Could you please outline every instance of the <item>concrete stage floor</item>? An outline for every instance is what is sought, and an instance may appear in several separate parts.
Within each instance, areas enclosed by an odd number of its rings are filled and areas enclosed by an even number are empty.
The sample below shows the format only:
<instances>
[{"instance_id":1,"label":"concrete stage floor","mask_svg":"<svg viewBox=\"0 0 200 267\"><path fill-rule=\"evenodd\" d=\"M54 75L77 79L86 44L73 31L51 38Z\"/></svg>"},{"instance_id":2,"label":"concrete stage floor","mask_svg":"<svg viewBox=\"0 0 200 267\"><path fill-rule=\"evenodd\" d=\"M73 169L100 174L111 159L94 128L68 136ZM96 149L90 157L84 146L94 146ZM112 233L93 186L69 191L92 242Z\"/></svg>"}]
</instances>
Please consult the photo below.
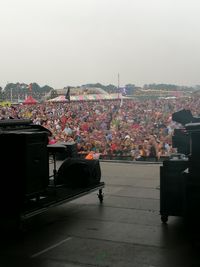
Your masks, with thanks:
<instances>
[{"instance_id":1,"label":"concrete stage floor","mask_svg":"<svg viewBox=\"0 0 200 267\"><path fill-rule=\"evenodd\" d=\"M50 209L46 212L29 219L25 223L26 230L19 236L12 234L1 240L0 261L0 267L17 267L21 266L48 267L200 267L200 241L198 227L198 221L189 225L184 222L183 218L177 217L169 217L168 224L162 224L159 213L160 204L159 177L160 164L150 164L105 162L101 162L102 178L106 185L103 190L104 194L104 200L101 205L96 192L87 195L72 201Z\"/></svg>"}]
</instances>

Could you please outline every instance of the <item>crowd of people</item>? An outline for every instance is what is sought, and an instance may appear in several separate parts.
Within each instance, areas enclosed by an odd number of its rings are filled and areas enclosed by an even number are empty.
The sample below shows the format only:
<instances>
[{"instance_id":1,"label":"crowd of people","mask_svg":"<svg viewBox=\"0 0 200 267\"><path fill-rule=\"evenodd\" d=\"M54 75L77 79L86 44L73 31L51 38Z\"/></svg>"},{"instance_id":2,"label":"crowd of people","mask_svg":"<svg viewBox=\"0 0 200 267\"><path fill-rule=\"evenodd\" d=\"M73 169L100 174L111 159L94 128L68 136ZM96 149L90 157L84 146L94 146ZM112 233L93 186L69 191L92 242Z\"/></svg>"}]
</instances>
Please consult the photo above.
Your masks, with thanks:
<instances>
[{"instance_id":1,"label":"crowd of people","mask_svg":"<svg viewBox=\"0 0 200 267\"><path fill-rule=\"evenodd\" d=\"M175 99L154 99L150 100L128 99L123 99L99 101L79 101L59 103L46 102L34 105L13 105L4 107L0 107L0 119L30 119L35 124L41 125L51 131L52 135L49 140L50 144L62 142L76 142L78 153L84 155L92 154L102 157L106 156L122 158L128 157L134 160L143 160L150 158L158 159L162 157L169 156L177 150L172 147L172 137L174 129L181 126L172 120L172 114L182 109L189 109L195 117L200 115L200 100L197 98L177 98Z\"/></svg>"}]
</instances>

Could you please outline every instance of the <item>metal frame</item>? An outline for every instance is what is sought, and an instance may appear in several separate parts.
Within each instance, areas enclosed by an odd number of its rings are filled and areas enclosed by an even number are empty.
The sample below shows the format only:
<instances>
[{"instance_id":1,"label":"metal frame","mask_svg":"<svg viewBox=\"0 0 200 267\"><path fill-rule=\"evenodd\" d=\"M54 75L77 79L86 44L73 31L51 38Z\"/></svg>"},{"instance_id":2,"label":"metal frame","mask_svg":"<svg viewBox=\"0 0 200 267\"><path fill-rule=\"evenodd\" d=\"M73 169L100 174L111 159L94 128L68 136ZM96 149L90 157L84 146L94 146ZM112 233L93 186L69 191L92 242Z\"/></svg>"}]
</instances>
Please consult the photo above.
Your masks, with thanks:
<instances>
[{"instance_id":1,"label":"metal frame","mask_svg":"<svg viewBox=\"0 0 200 267\"><path fill-rule=\"evenodd\" d=\"M77 190L74 190L74 195L73 193L70 195L66 196L59 200L56 199L56 195L55 198L55 200L45 204L44 207L39 207L37 210L37 207L34 211L26 212L26 211L22 213L21 218L23 220L30 218L34 216L42 213L46 211L50 208L58 206L65 203L69 202L78 198L86 195L93 192L98 190L98 194L97 195L101 204L103 201L103 195L104 197L102 190L105 186L105 184L104 182L100 182L100 183L93 187L89 188L81 188L77 194ZM59 188L54 188L55 192L59 194Z\"/></svg>"}]
</instances>

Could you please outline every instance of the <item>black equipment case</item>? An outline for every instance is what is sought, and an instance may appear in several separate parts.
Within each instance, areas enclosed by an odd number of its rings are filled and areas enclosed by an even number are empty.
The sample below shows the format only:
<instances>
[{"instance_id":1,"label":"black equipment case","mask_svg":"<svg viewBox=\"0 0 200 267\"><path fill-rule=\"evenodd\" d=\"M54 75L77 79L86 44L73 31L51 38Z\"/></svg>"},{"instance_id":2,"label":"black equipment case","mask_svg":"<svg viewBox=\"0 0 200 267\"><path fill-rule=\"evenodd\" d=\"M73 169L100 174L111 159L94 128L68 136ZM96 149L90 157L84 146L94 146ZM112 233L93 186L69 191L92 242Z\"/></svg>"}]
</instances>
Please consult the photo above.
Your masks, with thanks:
<instances>
[{"instance_id":1,"label":"black equipment case","mask_svg":"<svg viewBox=\"0 0 200 267\"><path fill-rule=\"evenodd\" d=\"M160 167L160 213L162 222L167 222L170 215L175 216L182 216L186 218L199 217L200 203L200 175L199 177L200 169L200 122L193 122L185 125L184 135L185 133L188 136L187 141L185 144L181 142L179 143L175 142L175 144L181 145L177 147L178 152L181 151L188 151L188 153L179 158L172 158L169 160L163 162L163 166ZM184 148L189 147L189 150ZM197 118L194 120L197 121Z\"/></svg>"}]
</instances>

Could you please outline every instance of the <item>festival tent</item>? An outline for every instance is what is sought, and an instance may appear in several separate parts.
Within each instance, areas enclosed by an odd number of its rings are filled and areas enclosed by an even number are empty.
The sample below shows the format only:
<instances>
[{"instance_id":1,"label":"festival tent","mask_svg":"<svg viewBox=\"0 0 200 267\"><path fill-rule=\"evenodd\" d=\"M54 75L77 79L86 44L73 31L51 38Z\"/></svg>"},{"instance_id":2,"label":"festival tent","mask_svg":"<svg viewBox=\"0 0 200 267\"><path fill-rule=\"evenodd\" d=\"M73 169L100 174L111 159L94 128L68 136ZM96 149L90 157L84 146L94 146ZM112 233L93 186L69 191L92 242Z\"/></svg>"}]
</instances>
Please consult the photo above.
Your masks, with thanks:
<instances>
[{"instance_id":1,"label":"festival tent","mask_svg":"<svg viewBox=\"0 0 200 267\"><path fill-rule=\"evenodd\" d=\"M110 100L122 98L122 95L120 94L90 94L86 95L71 95L70 98L71 101L81 101L104 100ZM48 102L65 102L69 101L65 98L65 95L61 95L53 99L48 100Z\"/></svg>"},{"instance_id":2,"label":"festival tent","mask_svg":"<svg viewBox=\"0 0 200 267\"><path fill-rule=\"evenodd\" d=\"M23 104L26 105L34 104L38 103L36 99L34 99L31 95L29 96L24 100Z\"/></svg>"},{"instance_id":3,"label":"festival tent","mask_svg":"<svg viewBox=\"0 0 200 267\"><path fill-rule=\"evenodd\" d=\"M67 102L67 98L66 100L65 95L61 95L57 97L52 99L48 100L48 102Z\"/></svg>"},{"instance_id":4,"label":"festival tent","mask_svg":"<svg viewBox=\"0 0 200 267\"><path fill-rule=\"evenodd\" d=\"M0 102L0 106L4 107L9 106L10 107L11 106L11 102L9 101L2 101L4 102Z\"/></svg>"}]
</instances>

